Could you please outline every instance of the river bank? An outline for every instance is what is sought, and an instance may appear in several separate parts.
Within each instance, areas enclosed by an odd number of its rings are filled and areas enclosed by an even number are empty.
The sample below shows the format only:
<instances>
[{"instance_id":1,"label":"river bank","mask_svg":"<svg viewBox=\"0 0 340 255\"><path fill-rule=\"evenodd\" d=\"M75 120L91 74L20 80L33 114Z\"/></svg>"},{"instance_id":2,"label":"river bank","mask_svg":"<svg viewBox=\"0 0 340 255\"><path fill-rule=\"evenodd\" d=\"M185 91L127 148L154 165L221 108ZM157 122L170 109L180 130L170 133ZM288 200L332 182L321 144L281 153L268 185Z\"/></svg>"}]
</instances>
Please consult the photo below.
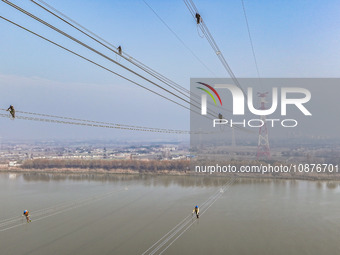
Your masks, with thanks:
<instances>
[{"instance_id":1,"label":"river bank","mask_svg":"<svg viewBox=\"0 0 340 255\"><path fill-rule=\"evenodd\" d=\"M33 174L35 173L40 174L44 173L49 174L81 175L85 174L106 175L117 175L121 174L128 175L148 175L153 176L157 175L178 176L191 176L214 177L228 177L247 178L270 179L302 180L321 181L327 181L331 180L336 181L340 181L340 175L336 174L308 173L310 174L305 173L287 174L275 175L267 173L268 174L252 173L226 173L220 174L216 173L212 174L206 173L197 173L193 171L162 170L156 171L143 171L143 172L131 169L113 169L109 170L97 168L98 169L71 168L53 168L31 169L26 169L19 167L0 167L0 173L26 173Z\"/></svg>"}]
</instances>

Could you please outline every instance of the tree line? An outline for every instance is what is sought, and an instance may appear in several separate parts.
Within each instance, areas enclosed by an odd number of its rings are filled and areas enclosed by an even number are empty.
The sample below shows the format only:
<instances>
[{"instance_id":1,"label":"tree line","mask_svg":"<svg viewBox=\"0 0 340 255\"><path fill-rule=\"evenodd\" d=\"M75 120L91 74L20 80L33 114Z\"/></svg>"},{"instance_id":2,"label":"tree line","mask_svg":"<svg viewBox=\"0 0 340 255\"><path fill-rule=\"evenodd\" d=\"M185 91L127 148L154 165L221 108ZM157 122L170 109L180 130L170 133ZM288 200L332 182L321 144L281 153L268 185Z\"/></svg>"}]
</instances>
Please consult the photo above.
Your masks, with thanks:
<instances>
[{"instance_id":1,"label":"tree line","mask_svg":"<svg viewBox=\"0 0 340 255\"><path fill-rule=\"evenodd\" d=\"M171 171L186 171L189 167L190 161L186 160L132 160L89 160L67 159L35 159L24 161L21 167L25 169L38 169L61 168L88 169L92 169L117 170L130 170L142 172Z\"/></svg>"}]
</instances>

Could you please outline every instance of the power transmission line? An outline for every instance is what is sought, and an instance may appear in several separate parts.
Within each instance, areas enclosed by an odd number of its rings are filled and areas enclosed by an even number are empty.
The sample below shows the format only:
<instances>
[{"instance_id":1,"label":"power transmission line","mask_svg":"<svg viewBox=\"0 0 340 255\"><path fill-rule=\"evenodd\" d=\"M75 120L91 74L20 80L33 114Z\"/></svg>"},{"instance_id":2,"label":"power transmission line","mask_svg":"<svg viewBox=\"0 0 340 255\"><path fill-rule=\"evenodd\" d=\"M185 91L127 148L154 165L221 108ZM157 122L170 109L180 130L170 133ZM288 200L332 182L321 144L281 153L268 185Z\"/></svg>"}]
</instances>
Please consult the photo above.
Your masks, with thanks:
<instances>
[{"instance_id":1,"label":"power transmission line","mask_svg":"<svg viewBox=\"0 0 340 255\"><path fill-rule=\"evenodd\" d=\"M244 16L247 28L248 35L251 47L253 58L255 64L258 80L259 84L262 88L263 90L263 85L261 81L261 78L259 69L254 47L252 38L250 30L250 28L247 15L245 6L244 1L245 0L241 0L243 11Z\"/></svg>"},{"instance_id":2,"label":"power transmission line","mask_svg":"<svg viewBox=\"0 0 340 255\"><path fill-rule=\"evenodd\" d=\"M200 16L197 8L192 0L183 0L188 9L195 20L197 20L198 25L212 48L222 64L232 79L236 86L237 86L242 90L244 95L246 94L235 76L228 63L224 57L222 53L214 39L204 21ZM198 14L199 18L199 20L197 16L195 15Z\"/></svg>"},{"instance_id":3,"label":"power transmission line","mask_svg":"<svg viewBox=\"0 0 340 255\"><path fill-rule=\"evenodd\" d=\"M43 24L48 27L68 38L86 48L90 50L104 58L116 64L137 76L143 79L157 87L185 102L189 104L198 109L200 109L200 107L191 103L191 102L183 98L163 87L154 82L147 78L141 75L129 68L123 65L104 54L84 43L70 35L57 28L43 20L34 15L20 7L6 0L2 0L2 1L23 13Z\"/></svg>"},{"instance_id":4,"label":"power transmission line","mask_svg":"<svg viewBox=\"0 0 340 255\"><path fill-rule=\"evenodd\" d=\"M144 86L126 77L115 72L108 68L104 67L104 66L97 63L69 49L38 34L14 22L2 16L0 16L0 18L24 30L48 42L60 48L89 62L99 67L128 81L142 88L163 98L180 106L186 109L191 110L190 108L175 101L163 95ZM200 114L200 113L193 111L194 112L198 114Z\"/></svg>"},{"instance_id":5,"label":"power transmission line","mask_svg":"<svg viewBox=\"0 0 340 255\"><path fill-rule=\"evenodd\" d=\"M60 120L36 117L31 117L20 115L18 115L14 118L16 119L34 121L54 123L73 125L80 126L84 126L104 128L125 130L134 131L151 132L156 133L179 134L189 134L198 133L184 130L161 129L144 127L128 125L118 124L98 124L101 123L105 123L103 122L93 121L79 120L82 122L70 121L71 120L75 120L75 118L63 117L58 116L54 117L56 118L66 119L64 120ZM9 114L0 114L0 117L5 118L9 118ZM42 114L33 114L39 116L44 115ZM206 134L203 132L201 132L201 134Z\"/></svg>"},{"instance_id":6,"label":"power transmission line","mask_svg":"<svg viewBox=\"0 0 340 255\"><path fill-rule=\"evenodd\" d=\"M6 0L1 0L6 3L27 15L45 25L76 42L81 45L89 49L103 57L111 61L128 70L138 76L146 80L169 93L197 108L200 108L196 105L194 105L188 101L182 98L159 85L142 76L139 74L115 61L107 56L80 41L66 33L53 26L37 17L21 8L10 2ZM42 36L9 20L1 16L1 18L27 31L53 44L90 62L106 70L139 86L166 99L179 105L197 114L200 114L191 109L177 102L166 97L131 80L101 65L70 50ZM209 114L215 118L216 118L216 115ZM209 118L208 115L204 117ZM239 128L242 129L244 128Z\"/></svg>"},{"instance_id":7,"label":"power transmission line","mask_svg":"<svg viewBox=\"0 0 340 255\"><path fill-rule=\"evenodd\" d=\"M173 31L170 27L160 16L145 0L142 1L150 8L150 9L156 16L168 29L183 45L184 47L188 49L199 62L206 67L208 71L209 71L215 76L216 76L204 63L190 48L190 47L186 45L184 41ZM191 95L191 100L194 97L199 99L199 97L193 93L190 92L190 91L186 91ZM233 112L229 109L222 108L225 110L231 112ZM215 116L219 115L217 113L212 111L215 115ZM208 104L213 105L212 103L208 102ZM37 1L41 1L43 0L39 0ZM220 108L219 106L218 108Z\"/></svg>"},{"instance_id":8,"label":"power transmission line","mask_svg":"<svg viewBox=\"0 0 340 255\"><path fill-rule=\"evenodd\" d=\"M143 0L143 1L156 16L167 28L178 40L196 59L199 62L212 74L215 76L217 75L210 69L207 66L191 49L189 46L187 46L185 42L178 36L176 32L172 31L174 30L170 28L170 27L158 14L145 0Z\"/></svg>"},{"instance_id":9,"label":"power transmission line","mask_svg":"<svg viewBox=\"0 0 340 255\"><path fill-rule=\"evenodd\" d=\"M141 75L129 68L123 65L104 54L100 52L86 44L82 42L70 35L57 28L43 20L34 15L20 7L6 0L1 0L4 2L14 8L34 19L48 27L68 38L86 48L92 51L110 61L129 71L139 77L145 80L159 88L187 103L191 105L197 109L200 109L200 107L193 103L183 98L159 85L147 78ZM216 118L217 114L207 113L214 118ZM100 42L82 31L84 33L88 36L100 43ZM116 54L118 54L117 51L113 50ZM192 99L192 101L196 102L197 103L198 102ZM46 8L42 7L43 8L48 11ZM69 24L66 20L65 22ZM192 110L193 109L187 108L188 109ZM78 28L76 29L80 31ZM101 44L105 46L105 45L101 43Z\"/></svg>"},{"instance_id":10,"label":"power transmission line","mask_svg":"<svg viewBox=\"0 0 340 255\"><path fill-rule=\"evenodd\" d=\"M86 44L82 42L70 35L57 28L43 20L34 15L20 7L7 0L1 0L4 2L14 8L34 19L48 27L68 38L79 44L84 47L92 51L110 61L129 71L139 77L149 82L159 88L187 103L191 105L196 109L200 109L200 107L193 103L183 98L159 85L147 78L139 74L127 67L121 64L104 54L100 52ZM208 114L213 118L216 118L217 114L217 113L213 114L209 112ZM200 114L187 107L184 107L198 114ZM198 103L198 102L192 99L192 101ZM94 38L90 36L93 40ZM208 118L210 117L205 116Z\"/></svg>"},{"instance_id":11,"label":"power transmission line","mask_svg":"<svg viewBox=\"0 0 340 255\"><path fill-rule=\"evenodd\" d=\"M176 132L190 132L188 131L179 130L169 129L157 128L153 128L142 126L131 125L121 124L109 122L94 121L90 120L82 119L77 118L60 116L48 114L37 113L24 111L20 111L16 110L16 113L20 113L28 115L39 116L51 118L55 118L69 120L85 122L93 123L98 124L102 124L114 126L123 127L140 128L145 129L156 130L160 130ZM0 108L0 111L7 111L6 109L2 108Z\"/></svg>"},{"instance_id":12,"label":"power transmission line","mask_svg":"<svg viewBox=\"0 0 340 255\"><path fill-rule=\"evenodd\" d=\"M35 1L31 0L34 3L41 8L50 13L67 24L71 26L85 35L116 54L122 57L129 62L146 72L152 76L170 87L183 95L191 99L192 103L199 104L197 100L199 97L180 85L161 74L149 67L144 64L131 56L124 51L120 53L116 51L117 47L108 42L91 31L78 23L50 5L45 2L41 0L36 0L44 5L50 9L46 8ZM211 112L215 118L218 114L216 112L212 111ZM196 100L193 98L195 96ZM55 14L58 13L59 15Z\"/></svg>"},{"instance_id":13,"label":"power transmission line","mask_svg":"<svg viewBox=\"0 0 340 255\"><path fill-rule=\"evenodd\" d=\"M38 6L56 17L64 22L77 30L85 35L103 46L118 55L122 57L126 60L133 64L154 77L159 80L165 82L155 75L152 73L156 71L150 72L146 65L142 66L143 65L140 61L138 65L132 60L135 59L130 56L125 57L123 54L123 51L120 52L116 49L119 48L112 45L114 47L109 47L105 44L99 40L89 34L85 32L81 29L69 22L52 11L46 8L33 0L31 0L32 2ZM173 89L185 96L190 97L170 84L166 83L169 86ZM52 8L56 12L57 10L43 1L39 1L41 2L50 8ZM67 19L72 20L66 16L63 13L63 16L67 17ZM90 31L87 28L86 31ZM92 31L91 34L93 34Z\"/></svg>"},{"instance_id":14,"label":"power transmission line","mask_svg":"<svg viewBox=\"0 0 340 255\"><path fill-rule=\"evenodd\" d=\"M250 28L249 24L245 7L244 0L241 0L244 16L247 28L248 34L248 36L250 41L252 52L252 53L254 60L256 68L258 78L260 79L260 74L257 61L255 52L252 38L250 30Z\"/></svg>"},{"instance_id":15,"label":"power transmission line","mask_svg":"<svg viewBox=\"0 0 340 255\"><path fill-rule=\"evenodd\" d=\"M46 38L20 25L2 16L0 16L0 18L26 31L44 40L77 56L89 62L122 78L137 85L138 86L143 88L157 95L174 103L195 113L199 115L201 114L197 112L196 112L189 108L179 103L160 94L150 89L145 87L142 85L123 76L97 63L71 50ZM77 123L72 123L57 121L42 119L33 118L25 117L17 117L20 119L39 121L50 122L79 125L88 126L96 126L101 127L103 126L93 124ZM237 127L239 129L246 132L250 132L250 131L243 128ZM4 114L0 117L8 117L8 115L4 115Z\"/></svg>"}]
</instances>

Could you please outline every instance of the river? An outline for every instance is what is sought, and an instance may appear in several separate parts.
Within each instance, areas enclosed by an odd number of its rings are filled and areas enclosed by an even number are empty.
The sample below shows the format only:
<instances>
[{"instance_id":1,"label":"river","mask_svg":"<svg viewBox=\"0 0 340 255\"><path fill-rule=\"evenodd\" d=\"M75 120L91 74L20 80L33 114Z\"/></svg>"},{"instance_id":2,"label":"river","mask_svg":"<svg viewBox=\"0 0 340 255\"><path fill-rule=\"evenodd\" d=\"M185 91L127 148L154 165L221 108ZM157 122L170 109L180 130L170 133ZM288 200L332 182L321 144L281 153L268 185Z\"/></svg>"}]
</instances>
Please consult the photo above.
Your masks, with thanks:
<instances>
[{"instance_id":1,"label":"river","mask_svg":"<svg viewBox=\"0 0 340 255\"><path fill-rule=\"evenodd\" d=\"M101 175L72 175L32 174L0 174L0 254L83 254L243 254L340 254L339 230L340 226L340 186L338 182L256 179L235 179L211 177L177 176ZM21 215L24 209L30 210L32 222L27 224ZM196 204L200 206L201 215L198 220L191 213Z\"/></svg>"}]
</instances>

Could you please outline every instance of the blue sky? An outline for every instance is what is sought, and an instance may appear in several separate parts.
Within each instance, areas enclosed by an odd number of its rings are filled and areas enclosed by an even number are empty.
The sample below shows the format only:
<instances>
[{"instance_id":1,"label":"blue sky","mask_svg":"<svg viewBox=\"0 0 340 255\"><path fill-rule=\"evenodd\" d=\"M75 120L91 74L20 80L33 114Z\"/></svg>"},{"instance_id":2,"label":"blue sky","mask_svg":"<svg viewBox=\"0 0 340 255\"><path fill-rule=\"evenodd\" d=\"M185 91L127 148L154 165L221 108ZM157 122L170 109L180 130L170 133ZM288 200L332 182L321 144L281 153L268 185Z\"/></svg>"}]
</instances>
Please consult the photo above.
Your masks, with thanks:
<instances>
[{"instance_id":1,"label":"blue sky","mask_svg":"<svg viewBox=\"0 0 340 255\"><path fill-rule=\"evenodd\" d=\"M138 125L167 128L189 129L189 112L68 53L0 19L0 95L1 109L12 104L19 110ZM279 1L245 1L246 7L261 77L339 77L340 69L340 1ZM212 76L181 44L164 26L141 0L114 1L62 0L47 0L45 1L115 45L122 45L124 51L185 87L189 88L190 77L208 77ZM196 5L233 71L237 77L257 77L243 14L241 1L204 1L195 0ZM0 118L1 137L9 139L18 138L46 139L53 138L102 139L122 137L126 139L166 139L168 135L150 135L92 128L67 126L5 119ZM213 70L217 77L229 77L206 40L199 37L195 23L181 0L163 1L146 0L192 50ZM133 76L112 63L105 61L5 4L0 1L0 15L8 18L95 60L130 78ZM40 9L28 0L22 1L12 0L16 4L77 37L84 39L81 35Z\"/></svg>"}]
</instances>

